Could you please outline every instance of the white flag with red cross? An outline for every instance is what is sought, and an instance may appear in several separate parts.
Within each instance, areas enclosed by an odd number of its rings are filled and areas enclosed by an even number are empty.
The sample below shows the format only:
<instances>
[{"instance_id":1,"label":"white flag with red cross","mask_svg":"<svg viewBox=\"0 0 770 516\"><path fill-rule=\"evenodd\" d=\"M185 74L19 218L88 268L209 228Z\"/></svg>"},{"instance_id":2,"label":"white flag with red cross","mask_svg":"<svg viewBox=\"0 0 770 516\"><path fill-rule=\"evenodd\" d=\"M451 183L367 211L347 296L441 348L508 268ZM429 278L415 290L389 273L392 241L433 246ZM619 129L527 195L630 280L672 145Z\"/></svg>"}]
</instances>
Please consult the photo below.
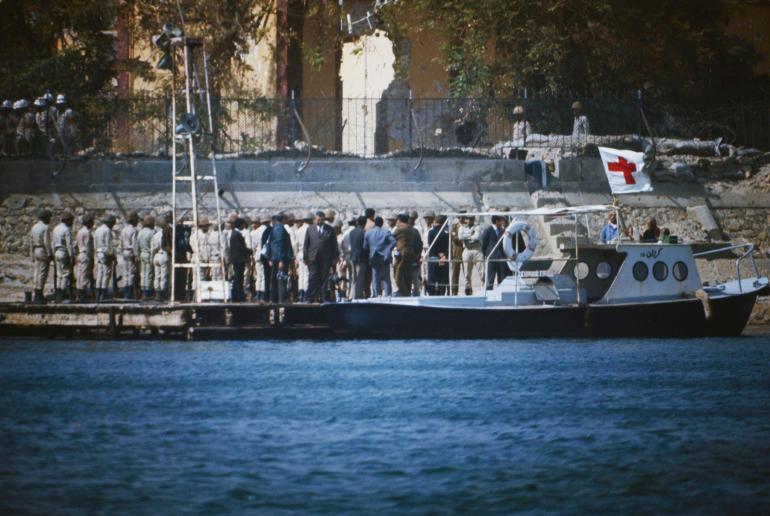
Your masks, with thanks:
<instances>
[{"instance_id":1,"label":"white flag with red cross","mask_svg":"<svg viewBox=\"0 0 770 516\"><path fill-rule=\"evenodd\" d=\"M598 147L612 194L623 194L649 192L653 190L650 178L643 170L644 166L644 155L640 152Z\"/></svg>"}]
</instances>

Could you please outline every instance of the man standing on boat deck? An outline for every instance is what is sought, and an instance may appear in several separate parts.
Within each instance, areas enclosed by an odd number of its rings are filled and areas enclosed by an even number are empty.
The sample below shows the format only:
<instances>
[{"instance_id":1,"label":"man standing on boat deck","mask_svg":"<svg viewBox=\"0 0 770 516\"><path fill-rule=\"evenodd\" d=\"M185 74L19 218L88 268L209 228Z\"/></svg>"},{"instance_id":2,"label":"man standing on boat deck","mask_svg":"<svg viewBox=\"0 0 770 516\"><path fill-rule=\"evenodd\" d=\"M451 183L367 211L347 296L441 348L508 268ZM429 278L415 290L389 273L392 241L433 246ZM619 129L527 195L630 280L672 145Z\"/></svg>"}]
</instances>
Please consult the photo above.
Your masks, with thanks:
<instances>
[{"instance_id":1,"label":"man standing on boat deck","mask_svg":"<svg viewBox=\"0 0 770 516\"><path fill-rule=\"evenodd\" d=\"M38 214L38 220L32 228L30 233L31 255L33 262L34 290L34 298L33 302L36 304L45 304L44 293L49 271L52 252L51 247L51 239L49 230L49 226L51 218L51 212L46 209L41 209Z\"/></svg>"},{"instance_id":2,"label":"man standing on boat deck","mask_svg":"<svg viewBox=\"0 0 770 516\"><path fill-rule=\"evenodd\" d=\"M153 296L153 274L152 251L152 241L154 234L155 220L152 215L146 215L143 220L143 228L138 232L136 240L136 254L139 258L140 262L140 287L142 299L148 302Z\"/></svg>"},{"instance_id":3,"label":"man standing on boat deck","mask_svg":"<svg viewBox=\"0 0 770 516\"><path fill-rule=\"evenodd\" d=\"M272 216L272 225L263 236L263 245L267 247L265 255L267 261L269 300L275 303L282 303L288 300L287 291L288 275L294 255L290 236L283 223L284 217L281 212Z\"/></svg>"},{"instance_id":4,"label":"man standing on boat deck","mask_svg":"<svg viewBox=\"0 0 770 516\"><path fill-rule=\"evenodd\" d=\"M313 219L314 217L312 212L307 212L303 217L303 224L297 230L297 251L296 255L297 263L297 277L299 301L303 303L307 302L309 271L307 264L304 261L304 245L307 231L313 228Z\"/></svg>"},{"instance_id":5,"label":"man standing on boat deck","mask_svg":"<svg viewBox=\"0 0 770 516\"><path fill-rule=\"evenodd\" d=\"M97 302L101 302L105 301L112 284L113 265L115 261L115 252L113 240L113 233L112 229L116 221L115 215L107 215L103 219L101 224L94 233L94 244L96 252L96 280Z\"/></svg>"},{"instance_id":6,"label":"man standing on boat deck","mask_svg":"<svg viewBox=\"0 0 770 516\"><path fill-rule=\"evenodd\" d=\"M244 288L244 272L247 264L250 260L252 251L248 247L242 233L245 227L245 220L239 217L234 220L234 226L231 232L229 249L230 255L230 259L233 269L233 273L231 291L231 300L234 302L241 302L245 301Z\"/></svg>"},{"instance_id":7,"label":"man standing on boat deck","mask_svg":"<svg viewBox=\"0 0 770 516\"><path fill-rule=\"evenodd\" d=\"M94 221L93 216L89 213L84 213L81 218L82 226L76 236L77 254L76 275L77 302L82 303L91 298L93 285L93 270L94 246L91 231Z\"/></svg>"},{"instance_id":8,"label":"man standing on boat deck","mask_svg":"<svg viewBox=\"0 0 770 516\"><path fill-rule=\"evenodd\" d=\"M475 217L471 216L464 219L464 222L458 230L458 237L462 242L463 249L462 254L462 260L464 265L465 275L465 295L473 295L472 282L473 272L475 268L479 277L483 279L484 275L483 267L484 257L481 251L482 230L482 226L475 224Z\"/></svg>"},{"instance_id":9,"label":"man standing on boat deck","mask_svg":"<svg viewBox=\"0 0 770 516\"><path fill-rule=\"evenodd\" d=\"M57 303L69 303L71 290L71 275L74 257L75 254L72 235L72 225L74 220L74 216L69 210L65 210L61 216L61 222L54 229L52 237L52 245L54 253L54 261L56 273L55 298Z\"/></svg>"},{"instance_id":10,"label":"man standing on boat deck","mask_svg":"<svg viewBox=\"0 0 770 516\"><path fill-rule=\"evenodd\" d=\"M617 222L617 217L615 212L610 212L609 219L607 225L605 225L600 234L600 239L603 244L607 244L612 243L616 241L619 235L619 228Z\"/></svg>"},{"instance_id":11,"label":"man standing on boat deck","mask_svg":"<svg viewBox=\"0 0 770 516\"><path fill-rule=\"evenodd\" d=\"M398 215L398 221L396 229L393 234L396 241L396 252L395 275L398 288L398 295L402 297L407 297L414 294L413 289L413 277L414 269L419 267L419 258L422 251L422 242L418 230L409 223L409 216L404 213Z\"/></svg>"},{"instance_id":12,"label":"man standing on boat deck","mask_svg":"<svg viewBox=\"0 0 770 516\"><path fill-rule=\"evenodd\" d=\"M429 295L437 295L442 296L447 294L447 290L449 275L448 259L450 231L444 226L448 217L441 215L435 219L433 226L428 233L429 256L428 260L428 281L426 287L426 293Z\"/></svg>"},{"instance_id":13,"label":"man standing on boat deck","mask_svg":"<svg viewBox=\"0 0 770 516\"><path fill-rule=\"evenodd\" d=\"M375 217L375 226L371 229L365 232L364 243L364 251L367 255L371 266L372 276L372 297L377 297L381 295L388 297L392 295L392 287L390 270L395 239L389 230L383 228L383 219L380 217Z\"/></svg>"},{"instance_id":14,"label":"man standing on boat deck","mask_svg":"<svg viewBox=\"0 0 770 516\"><path fill-rule=\"evenodd\" d=\"M171 251L171 239L170 218L162 217L157 222L158 228L152 238L151 243L151 251L152 261L154 268L154 287L156 300L162 302L167 300L168 290L169 259Z\"/></svg>"},{"instance_id":15,"label":"man standing on boat deck","mask_svg":"<svg viewBox=\"0 0 770 516\"><path fill-rule=\"evenodd\" d=\"M482 236L482 240L481 245L485 259L489 260L486 272L486 290L493 290L496 278L499 285L509 274L509 270L506 263L506 258L503 250L502 243L498 244L504 232L504 228L506 221L505 217L494 215L491 218L492 225L486 228Z\"/></svg>"},{"instance_id":16,"label":"man standing on boat deck","mask_svg":"<svg viewBox=\"0 0 770 516\"><path fill-rule=\"evenodd\" d=\"M316 211L315 225L307 231L304 244L304 259L309 271L308 297L310 302L324 302L333 301L329 298L329 288L328 281L339 255L339 248L335 231L330 225L326 224L324 211Z\"/></svg>"},{"instance_id":17,"label":"man standing on boat deck","mask_svg":"<svg viewBox=\"0 0 770 516\"><path fill-rule=\"evenodd\" d=\"M363 215L357 218L355 227L348 233L349 259L352 283L350 291L352 299L363 299L365 296L365 284L367 277L366 270L368 267L368 258L364 250L365 225L367 224L367 217Z\"/></svg>"}]
</instances>

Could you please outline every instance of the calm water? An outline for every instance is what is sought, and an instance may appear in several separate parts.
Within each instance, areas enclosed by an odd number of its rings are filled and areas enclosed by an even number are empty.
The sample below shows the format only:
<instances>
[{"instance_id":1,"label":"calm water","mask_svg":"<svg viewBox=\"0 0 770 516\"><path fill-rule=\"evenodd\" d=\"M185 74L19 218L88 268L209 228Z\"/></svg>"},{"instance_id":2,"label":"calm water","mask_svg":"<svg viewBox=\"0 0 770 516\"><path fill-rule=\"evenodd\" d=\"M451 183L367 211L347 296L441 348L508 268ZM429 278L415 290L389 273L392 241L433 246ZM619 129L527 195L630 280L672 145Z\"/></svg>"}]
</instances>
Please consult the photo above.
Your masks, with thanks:
<instances>
[{"instance_id":1,"label":"calm water","mask_svg":"<svg viewBox=\"0 0 770 516\"><path fill-rule=\"evenodd\" d=\"M0 342L0 511L61 512L67 510L141 513L222 512L503 512L513 510L547 512L770 511L770 337L754 336L731 340L675 341L524 342L152 343Z\"/></svg>"}]
</instances>

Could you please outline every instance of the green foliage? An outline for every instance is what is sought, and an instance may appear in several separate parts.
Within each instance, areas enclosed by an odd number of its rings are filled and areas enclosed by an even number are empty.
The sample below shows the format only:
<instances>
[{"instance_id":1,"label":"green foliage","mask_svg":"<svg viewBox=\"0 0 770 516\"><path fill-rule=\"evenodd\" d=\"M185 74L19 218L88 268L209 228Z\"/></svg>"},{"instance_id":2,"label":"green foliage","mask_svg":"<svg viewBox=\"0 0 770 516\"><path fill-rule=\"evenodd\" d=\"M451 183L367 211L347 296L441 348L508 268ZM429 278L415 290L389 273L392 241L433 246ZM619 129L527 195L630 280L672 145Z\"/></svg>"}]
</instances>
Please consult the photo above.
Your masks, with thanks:
<instances>
[{"instance_id":1,"label":"green foliage","mask_svg":"<svg viewBox=\"0 0 770 516\"><path fill-rule=\"evenodd\" d=\"M98 94L104 90L116 73L116 66L113 49L113 36L109 33L116 11L111 2L100 0L3 0L0 4L0 89L5 97L33 99L48 90L65 93L74 98Z\"/></svg>"}]
</instances>

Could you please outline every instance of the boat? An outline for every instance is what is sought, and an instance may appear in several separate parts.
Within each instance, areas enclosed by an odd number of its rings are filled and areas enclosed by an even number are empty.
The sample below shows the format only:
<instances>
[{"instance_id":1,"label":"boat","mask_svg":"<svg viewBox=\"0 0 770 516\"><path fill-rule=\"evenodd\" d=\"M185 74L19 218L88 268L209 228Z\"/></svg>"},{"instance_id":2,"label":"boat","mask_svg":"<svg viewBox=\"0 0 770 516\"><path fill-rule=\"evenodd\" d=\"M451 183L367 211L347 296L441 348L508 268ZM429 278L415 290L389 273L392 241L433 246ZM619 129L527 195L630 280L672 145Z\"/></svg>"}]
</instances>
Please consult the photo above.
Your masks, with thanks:
<instances>
[{"instance_id":1,"label":"boat","mask_svg":"<svg viewBox=\"0 0 770 516\"><path fill-rule=\"evenodd\" d=\"M514 219L496 245L503 247L512 274L492 290L474 296L434 296L378 298L322 305L327 320L335 335L347 338L388 339L625 338L691 338L741 335L746 326L758 296L770 293L767 277L760 276L753 256L754 246L749 243L717 246L698 251L695 244L675 243L641 243L622 237L611 244L581 243L578 231L574 232L574 245L560 245L559 256L538 258L534 250L537 238L528 220L541 217L544 222L560 218L573 221L577 230L578 219L615 210L620 214L617 206L600 206L548 208L503 213ZM735 258L735 278L712 284L702 281L696 261L726 257ZM529 253L511 249L516 231L524 231ZM748 262L751 270L748 277L741 275ZM462 214L450 214L447 224L454 218ZM472 213L477 217L491 213Z\"/></svg>"}]
</instances>

